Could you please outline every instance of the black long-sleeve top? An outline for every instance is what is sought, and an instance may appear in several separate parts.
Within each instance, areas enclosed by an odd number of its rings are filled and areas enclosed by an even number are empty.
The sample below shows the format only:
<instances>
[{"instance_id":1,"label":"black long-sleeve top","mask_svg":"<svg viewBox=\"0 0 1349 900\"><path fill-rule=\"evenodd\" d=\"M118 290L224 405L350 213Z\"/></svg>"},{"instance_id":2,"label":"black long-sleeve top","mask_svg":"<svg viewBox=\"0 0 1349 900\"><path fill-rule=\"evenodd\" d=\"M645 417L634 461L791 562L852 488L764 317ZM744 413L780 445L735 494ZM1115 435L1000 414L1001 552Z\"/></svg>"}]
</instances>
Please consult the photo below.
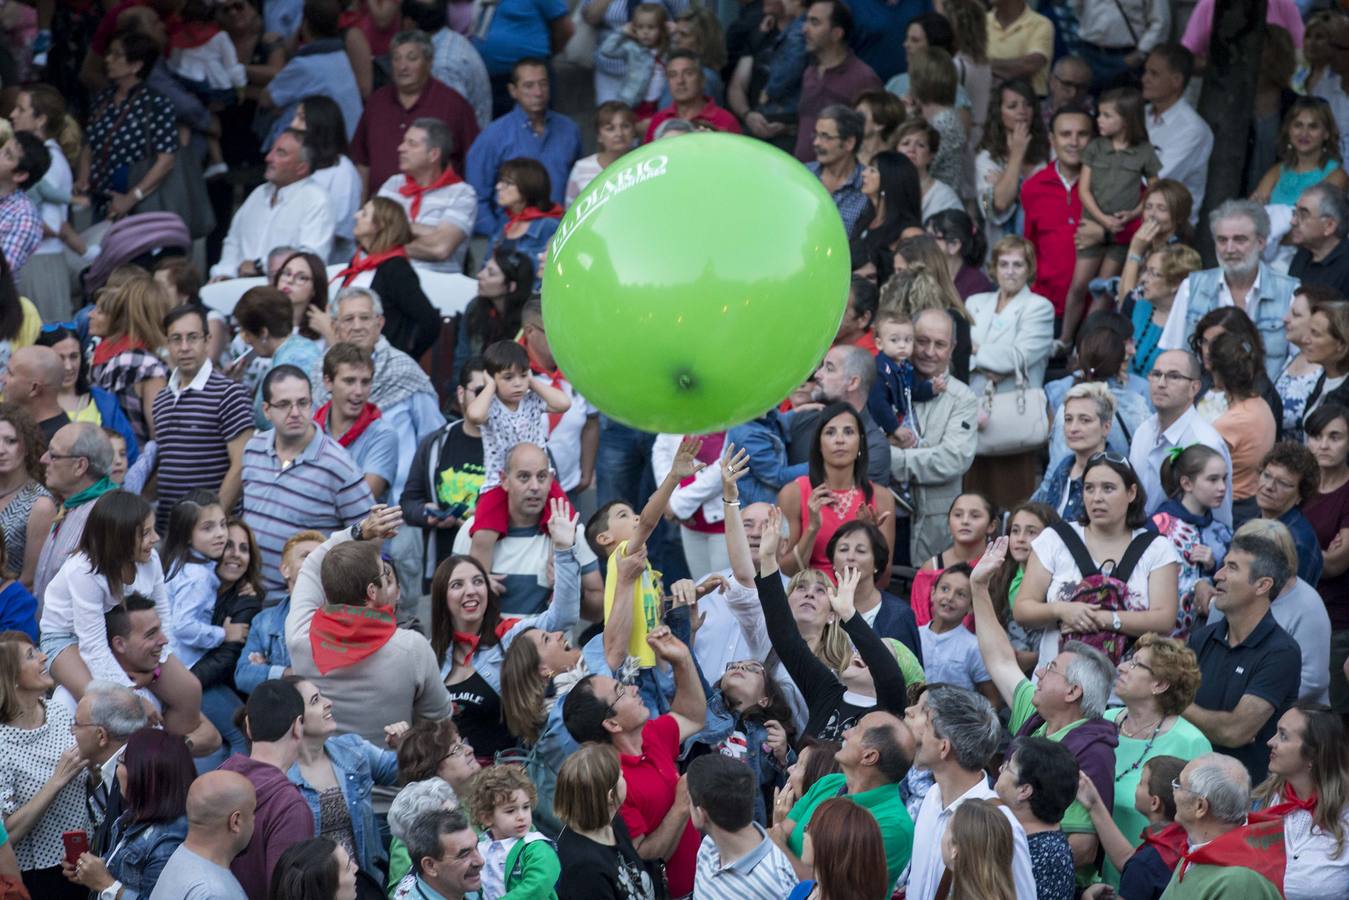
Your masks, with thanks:
<instances>
[{"instance_id":1,"label":"black long-sleeve top","mask_svg":"<svg viewBox=\"0 0 1349 900\"><path fill-rule=\"evenodd\" d=\"M781 577L774 572L771 576L755 578L770 641L785 669L801 692L807 707L806 734L828 741L841 741L844 732L855 725L860 718L875 708L902 716L906 705L906 683L898 663L888 647L861 615L856 613L842 626L871 672L876 689L877 703L873 706L861 706L846 699L846 688L834 671L817 658L801 635L791 611Z\"/></svg>"}]
</instances>

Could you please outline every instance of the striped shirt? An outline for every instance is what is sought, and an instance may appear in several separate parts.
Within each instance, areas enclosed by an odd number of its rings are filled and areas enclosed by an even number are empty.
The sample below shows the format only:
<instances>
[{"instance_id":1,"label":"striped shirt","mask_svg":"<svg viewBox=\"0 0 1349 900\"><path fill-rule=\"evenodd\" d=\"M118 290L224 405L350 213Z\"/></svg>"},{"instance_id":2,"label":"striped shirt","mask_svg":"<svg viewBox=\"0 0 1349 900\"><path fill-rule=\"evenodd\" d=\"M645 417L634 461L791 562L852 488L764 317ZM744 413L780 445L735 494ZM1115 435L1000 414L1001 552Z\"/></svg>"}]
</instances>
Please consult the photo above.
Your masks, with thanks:
<instances>
[{"instance_id":1,"label":"striped shirt","mask_svg":"<svg viewBox=\"0 0 1349 900\"><path fill-rule=\"evenodd\" d=\"M190 491L200 487L217 493L230 466L228 444L254 425L248 397L242 386L214 369L209 358L189 384L180 389L177 369L170 375L167 385L154 399L152 409L158 446L158 493L157 526L163 534L172 506Z\"/></svg>"},{"instance_id":2,"label":"striped shirt","mask_svg":"<svg viewBox=\"0 0 1349 900\"><path fill-rule=\"evenodd\" d=\"M284 466L275 451L275 432L255 434L245 446L242 480L243 517L254 533L261 552L263 577L268 590L284 591L285 583L279 570L283 545L297 531L311 528L326 534L357 522L369 512L374 502L362 473L345 449L315 426L309 445L289 464Z\"/></svg>"},{"instance_id":3,"label":"striped shirt","mask_svg":"<svg viewBox=\"0 0 1349 900\"><path fill-rule=\"evenodd\" d=\"M752 823L753 828L761 834L761 843L748 853L723 866L720 853L711 836L704 837L697 854L694 894L700 900L780 900L791 892L798 880L790 863L781 849L774 844L760 824Z\"/></svg>"}]
</instances>

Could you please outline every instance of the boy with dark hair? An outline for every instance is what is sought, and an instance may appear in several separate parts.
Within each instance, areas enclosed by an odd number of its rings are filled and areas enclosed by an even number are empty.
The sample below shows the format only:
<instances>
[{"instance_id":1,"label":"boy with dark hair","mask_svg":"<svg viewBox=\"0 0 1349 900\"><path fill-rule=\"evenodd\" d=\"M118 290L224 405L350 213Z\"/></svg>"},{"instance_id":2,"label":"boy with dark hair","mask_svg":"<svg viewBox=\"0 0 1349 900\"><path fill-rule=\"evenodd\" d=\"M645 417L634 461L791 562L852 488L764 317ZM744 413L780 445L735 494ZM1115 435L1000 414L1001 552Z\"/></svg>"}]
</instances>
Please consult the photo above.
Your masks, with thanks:
<instances>
[{"instance_id":1,"label":"boy with dark hair","mask_svg":"<svg viewBox=\"0 0 1349 900\"><path fill-rule=\"evenodd\" d=\"M1134 797L1134 807L1149 823L1141 836L1142 843L1135 850L1133 840L1121 833L1113 818L1111 810L1103 803L1088 780L1083 779L1078 798L1088 810L1109 862L1120 874L1116 895L1127 900L1158 900L1170 882L1177 863L1188 845L1187 833L1175 820L1176 806L1173 786L1187 763L1178 757L1163 755L1152 758L1145 763ZM1087 900L1102 897L1105 885L1091 887L1082 895Z\"/></svg>"},{"instance_id":2,"label":"boy with dark hair","mask_svg":"<svg viewBox=\"0 0 1349 900\"><path fill-rule=\"evenodd\" d=\"M267 680L254 690L244 708L244 729L252 744L250 755L234 754L219 769L240 773L253 785L257 799L254 833L247 846L233 861L230 868L249 897L266 897L271 876L286 849L314 836L314 819L304 798L286 774L298 758L303 732L304 703L298 690L291 684L281 680Z\"/></svg>"},{"instance_id":3,"label":"boy with dark hair","mask_svg":"<svg viewBox=\"0 0 1349 900\"><path fill-rule=\"evenodd\" d=\"M708 754L693 760L685 777L690 799L690 816L694 827L706 833L697 854L694 895L707 900L777 900L791 892L798 880L786 855L773 842L763 827L753 820L756 779L752 770L742 761L718 754Z\"/></svg>"},{"instance_id":4,"label":"boy with dark hair","mask_svg":"<svg viewBox=\"0 0 1349 900\"><path fill-rule=\"evenodd\" d=\"M563 391L532 377L528 355L524 347L513 341L498 341L484 350L483 363L488 378L485 388L470 401L464 411L465 422L481 428L485 476L470 527L472 539L470 553L491 571L495 543L509 528L508 496L500 481L506 472L509 454L517 444L527 443L542 447L546 444L552 417L566 412L572 403ZM566 499L565 493L554 478L550 482L549 499ZM545 504L539 527L546 526L550 508Z\"/></svg>"},{"instance_id":5,"label":"boy with dark hair","mask_svg":"<svg viewBox=\"0 0 1349 900\"><path fill-rule=\"evenodd\" d=\"M999 799L1011 810L1025 830L1035 884L1046 897L1073 897L1075 888L1075 875L1072 848L1060 825L1066 811L1076 798L1080 769L1074 753L1062 744L1045 738L1030 737L1018 740L1001 769L995 786Z\"/></svg>"}]
</instances>

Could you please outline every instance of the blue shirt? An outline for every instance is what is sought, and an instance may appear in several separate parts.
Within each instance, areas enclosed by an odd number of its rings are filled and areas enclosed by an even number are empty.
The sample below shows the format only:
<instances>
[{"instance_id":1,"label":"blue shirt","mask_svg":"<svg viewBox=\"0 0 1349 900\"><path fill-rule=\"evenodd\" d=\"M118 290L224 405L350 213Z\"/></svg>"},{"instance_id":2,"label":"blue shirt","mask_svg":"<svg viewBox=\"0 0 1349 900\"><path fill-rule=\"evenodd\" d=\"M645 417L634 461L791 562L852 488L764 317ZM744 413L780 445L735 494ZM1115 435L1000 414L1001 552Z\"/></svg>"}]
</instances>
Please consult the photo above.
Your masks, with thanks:
<instances>
[{"instance_id":1,"label":"blue shirt","mask_svg":"<svg viewBox=\"0 0 1349 900\"><path fill-rule=\"evenodd\" d=\"M855 226L865 210L868 202L862 191L862 176L863 166L858 162L850 179L836 190L829 192L842 218L846 234L852 234ZM810 162L806 166L817 178L821 178L822 168L820 162Z\"/></svg>"},{"instance_id":2,"label":"blue shirt","mask_svg":"<svg viewBox=\"0 0 1349 900\"><path fill-rule=\"evenodd\" d=\"M516 60L528 57L546 59L551 57L550 22L568 13L568 6L561 0L500 0L485 24L480 20L475 20L471 40L481 56L491 76L509 75Z\"/></svg>"},{"instance_id":3,"label":"blue shirt","mask_svg":"<svg viewBox=\"0 0 1349 900\"><path fill-rule=\"evenodd\" d=\"M478 211L473 233L491 238L500 231L506 220L506 215L495 202L495 185L500 164L509 159L520 157L532 158L543 164L550 178L552 202L563 203L566 183L572 166L582 155L580 131L576 124L566 117L550 110L546 113L543 134L536 133L523 110L517 104L510 112L488 125L474 142L467 155L465 178L478 195Z\"/></svg>"},{"instance_id":4,"label":"blue shirt","mask_svg":"<svg viewBox=\"0 0 1349 900\"><path fill-rule=\"evenodd\" d=\"M235 670L235 684L239 691L248 694L265 680L280 678L284 672L291 664L291 658L285 639L284 624L290 608L290 598L287 594L278 604L264 609L253 618L245 645L242 651ZM261 654L268 662L262 664L250 662L250 656L253 652Z\"/></svg>"},{"instance_id":5,"label":"blue shirt","mask_svg":"<svg viewBox=\"0 0 1349 900\"><path fill-rule=\"evenodd\" d=\"M908 23L919 14L933 10L932 0L854 0L850 5L854 20L854 27L849 41L855 54L873 70L883 83L908 67L903 45Z\"/></svg>"},{"instance_id":6,"label":"blue shirt","mask_svg":"<svg viewBox=\"0 0 1349 900\"><path fill-rule=\"evenodd\" d=\"M304 98L313 95L322 95L334 100L341 109L348 141L352 139L363 111L363 102L341 39L331 38L312 42L299 49L294 57L281 69L267 86L268 95L280 112L267 140L267 147L291 124L297 104Z\"/></svg>"},{"instance_id":7,"label":"blue shirt","mask_svg":"<svg viewBox=\"0 0 1349 900\"><path fill-rule=\"evenodd\" d=\"M1279 517L1279 521L1288 527L1295 545L1298 559L1297 574L1304 581L1311 585L1315 585L1319 582L1323 569L1323 556L1317 536L1313 527L1303 514L1300 508L1295 505Z\"/></svg>"},{"instance_id":8,"label":"blue shirt","mask_svg":"<svg viewBox=\"0 0 1349 900\"><path fill-rule=\"evenodd\" d=\"M399 456L399 437L393 426L381 418L373 421L366 428L346 449L359 469L366 475L374 475L383 479L386 484L385 492L375 498L376 502L388 503L389 492L397 480Z\"/></svg>"}]
</instances>

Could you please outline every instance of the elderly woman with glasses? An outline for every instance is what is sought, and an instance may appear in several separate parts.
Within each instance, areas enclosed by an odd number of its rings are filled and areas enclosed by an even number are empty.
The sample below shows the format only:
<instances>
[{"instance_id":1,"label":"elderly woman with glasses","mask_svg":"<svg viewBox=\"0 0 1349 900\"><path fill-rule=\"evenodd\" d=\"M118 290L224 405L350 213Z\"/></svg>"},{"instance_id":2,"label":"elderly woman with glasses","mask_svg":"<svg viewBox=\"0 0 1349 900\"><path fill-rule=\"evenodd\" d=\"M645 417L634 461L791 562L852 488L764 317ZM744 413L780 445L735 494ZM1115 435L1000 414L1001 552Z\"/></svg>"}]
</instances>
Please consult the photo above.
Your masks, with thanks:
<instances>
[{"instance_id":1,"label":"elderly woman with glasses","mask_svg":"<svg viewBox=\"0 0 1349 900\"><path fill-rule=\"evenodd\" d=\"M1189 761L1213 750L1210 743L1200 730L1181 715L1193 701L1201 676L1195 653L1176 638L1147 634L1140 637L1129 656L1120 663L1113 691L1125 705L1107 710L1104 717L1116 724L1119 742L1115 752L1115 808L1098 810L1101 798L1084 784L1079 796L1094 818L1110 818L1131 847L1138 847L1149 821L1135 808L1134 795L1148 762L1158 756L1169 756ZM1120 871L1111 863L1110 840L1102 838L1108 852L1103 877L1110 885L1119 885Z\"/></svg>"},{"instance_id":2,"label":"elderly woman with glasses","mask_svg":"<svg viewBox=\"0 0 1349 900\"><path fill-rule=\"evenodd\" d=\"M1110 451L1096 452L1086 461L1082 474L1082 511L1075 521L1067 519L1042 531L1036 538L1012 615L1026 629L1043 629L1040 645L1040 665L1046 665L1058 655L1062 635L1076 635L1112 654L1116 660L1134 638L1152 632L1169 634L1175 626L1178 600L1179 556L1170 541L1147 527L1145 492L1128 460ZM1117 608L1109 609L1083 599L1079 591L1082 580L1113 562L1107 571L1127 586L1127 596L1119 597Z\"/></svg>"}]
</instances>

